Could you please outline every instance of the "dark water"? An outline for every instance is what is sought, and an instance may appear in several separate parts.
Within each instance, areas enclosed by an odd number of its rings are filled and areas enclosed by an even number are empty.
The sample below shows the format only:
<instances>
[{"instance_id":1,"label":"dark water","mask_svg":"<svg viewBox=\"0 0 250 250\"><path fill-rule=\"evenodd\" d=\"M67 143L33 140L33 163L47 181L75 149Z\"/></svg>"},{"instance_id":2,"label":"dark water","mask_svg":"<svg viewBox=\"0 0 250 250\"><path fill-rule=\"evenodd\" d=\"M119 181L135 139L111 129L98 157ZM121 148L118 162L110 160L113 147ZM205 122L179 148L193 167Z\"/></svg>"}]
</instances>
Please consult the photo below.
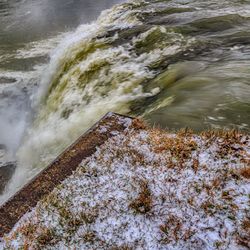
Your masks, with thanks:
<instances>
[{"instance_id":1,"label":"dark water","mask_svg":"<svg viewBox=\"0 0 250 250\"><path fill-rule=\"evenodd\" d=\"M90 0L34 0L1 0L0 5L0 16L1 20L0 24L1 34L0 44L4 46L12 45L17 47L20 43L24 43L52 36L59 32L64 32L76 27L80 24L92 21L97 18L101 11L110 7L116 3L122 2L118 0L112 0L108 1L102 0L96 0L94 3Z\"/></svg>"},{"instance_id":2,"label":"dark water","mask_svg":"<svg viewBox=\"0 0 250 250\"><path fill-rule=\"evenodd\" d=\"M100 11L120 1L27 1L2 1L0 5L0 38L0 144L5 144L11 153L12 158L17 155L18 167L12 183L22 183L45 165L104 114L110 110L126 114L141 116L152 124L157 124L164 128L177 129L183 127L190 127L197 131L212 128L235 128L250 132L250 1L228 0L217 1L179 0L158 0L144 1L136 0L118 5L100 15ZM99 17L96 22L86 23Z\"/></svg>"}]
</instances>

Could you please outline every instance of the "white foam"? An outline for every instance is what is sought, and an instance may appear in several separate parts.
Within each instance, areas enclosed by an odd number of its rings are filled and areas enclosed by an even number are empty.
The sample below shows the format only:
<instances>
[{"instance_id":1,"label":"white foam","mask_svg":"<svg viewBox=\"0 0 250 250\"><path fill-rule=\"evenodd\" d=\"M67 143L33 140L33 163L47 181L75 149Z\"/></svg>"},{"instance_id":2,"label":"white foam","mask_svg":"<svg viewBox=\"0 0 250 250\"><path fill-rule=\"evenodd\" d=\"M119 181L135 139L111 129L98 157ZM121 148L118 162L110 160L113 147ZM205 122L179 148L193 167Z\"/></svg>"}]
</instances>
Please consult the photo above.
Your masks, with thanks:
<instances>
[{"instance_id":1,"label":"white foam","mask_svg":"<svg viewBox=\"0 0 250 250\"><path fill-rule=\"evenodd\" d=\"M184 45L182 36L171 32L170 38L174 45L165 44L161 49L157 48L139 55L134 52L135 43L144 39L158 28L154 27L137 38L119 46L113 46L112 42L119 36L115 34L111 37L105 37L106 32L115 29L130 28L141 23L136 17L139 9L131 10L131 6L124 4L103 12L96 22L82 25L74 32L67 35L51 55L51 60L41 79L39 91L33 97L33 108L37 110L37 116L32 127L27 131L26 136L18 152L19 166L10 184L12 190L25 182L26 178L34 174L51 160L102 116L109 111L124 113L130 112L131 103L140 99L153 96L159 93L159 89L145 92L143 83L153 78L157 72L149 69L150 64L159 61L165 57L179 52ZM76 59L78 54L86 52L83 60ZM85 50L93 44L98 48L92 49L88 54ZM70 112L69 117L62 117L65 110ZM167 31L160 26L159 31L163 33ZM95 77L91 78L92 71L96 72ZM57 82L52 87L53 80Z\"/></svg>"}]
</instances>

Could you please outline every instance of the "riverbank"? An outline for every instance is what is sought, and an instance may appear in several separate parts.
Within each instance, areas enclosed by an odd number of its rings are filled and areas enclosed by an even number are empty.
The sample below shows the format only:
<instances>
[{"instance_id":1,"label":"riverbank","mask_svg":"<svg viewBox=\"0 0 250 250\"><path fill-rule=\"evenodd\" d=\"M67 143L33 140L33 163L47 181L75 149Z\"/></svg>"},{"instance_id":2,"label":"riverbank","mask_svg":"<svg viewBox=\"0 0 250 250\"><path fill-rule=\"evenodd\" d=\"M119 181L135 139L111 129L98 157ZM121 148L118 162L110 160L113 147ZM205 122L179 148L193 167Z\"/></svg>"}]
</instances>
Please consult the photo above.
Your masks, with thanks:
<instances>
[{"instance_id":1,"label":"riverbank","mask_svg":"<svg viewBox=\"0 0 250 250\"><path fill-rule=\"evenodd\" d=\"M17 249L21 247L25 249L134 249L245 249L249 247L250 226L249 213L249 205L250 187L249 183L250 173L249 163L250 143L249 136L236 131L208 131L197 135L188 130L181 130L175 133L148 127L140 120L134 119L125 131L112 131L113 136L97 148L96 152L82 161L74 173L54 189L47 197L42 199L31 212L24 215L9 234L2 238L0 248ZM104 135L107 131L107 127L103 126L98 131Z\"/></svg>"}]
</instances>

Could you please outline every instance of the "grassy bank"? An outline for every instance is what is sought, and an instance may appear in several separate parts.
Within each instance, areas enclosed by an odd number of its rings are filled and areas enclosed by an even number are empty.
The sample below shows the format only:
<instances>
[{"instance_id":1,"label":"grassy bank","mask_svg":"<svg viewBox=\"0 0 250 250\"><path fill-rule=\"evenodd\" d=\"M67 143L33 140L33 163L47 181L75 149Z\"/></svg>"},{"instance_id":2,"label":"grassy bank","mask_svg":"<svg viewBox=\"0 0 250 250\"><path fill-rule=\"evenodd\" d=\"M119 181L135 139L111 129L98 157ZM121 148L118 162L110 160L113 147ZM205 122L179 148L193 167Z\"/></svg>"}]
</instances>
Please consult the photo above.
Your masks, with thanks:
<instances>
[{"instance_id":1,"label":"grassy bank","mask_svg":"<svg viewBox=\"0 0 250 250\"><path fill-rule=\"evenodd\" d=\"M0 249L178 249L249 249L250 227L249 201L250 197L250 169L249 165L250 155L250 143L249 136L236 131L208 131L197 135L188 130L182 130L175 133L147 127L141 120L135 120L124 132L117 132L116 136L108 140L105 144L98 148L96 153L82 162L74 174L68 178L30 212L23 217L9 234L2 238Z\"/></svg>"}]
</instances>

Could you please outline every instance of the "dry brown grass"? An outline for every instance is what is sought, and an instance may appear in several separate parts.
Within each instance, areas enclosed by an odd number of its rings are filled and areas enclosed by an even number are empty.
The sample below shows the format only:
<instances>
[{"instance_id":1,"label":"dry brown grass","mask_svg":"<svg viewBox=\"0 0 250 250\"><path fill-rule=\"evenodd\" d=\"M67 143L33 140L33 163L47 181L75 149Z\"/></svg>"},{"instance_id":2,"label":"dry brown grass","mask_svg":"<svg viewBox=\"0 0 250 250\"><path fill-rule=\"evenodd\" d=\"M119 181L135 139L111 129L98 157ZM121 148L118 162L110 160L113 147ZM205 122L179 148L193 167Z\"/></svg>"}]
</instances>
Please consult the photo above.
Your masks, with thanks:
<instances>
[{"instance_id":1,"label":"dry brown grass","mask_svg":"<svg viewBox=\"0 0 250 250\"><path fill-rule=\"evenodd\" d=\"M54 230L52 229L47 228L43 226L32 224L32 222L28 222L19 228L18 231L19 236L25 237L24 243L23 244L20 249L43 249L43 247L56 244L57 243L59 239L56 235ZM12 238L9 238L8 241L12 241Z\"/></svg>"},{"instance_id":2,"label":"dry brown grass","mask_svg":"<svg viewBox=\"0 0 250 250\"><path fill-rule=\"evenodd\" d=\"M201 205L201 209L203 209L206 214L213 215L216 211L216 207L212 200L208 199L208 200L202 203Z\"/></svg>"},{"instance_id":3,"label":"dry brown grass","mask_svg":"<svg viewBox=\"0 0 250 250\"><path fill-rule=\"evenodd\" d=\"M22 245L22 250L27 250L31 249L30 244L28 242L24 242L23 247Z\"/></svg>"},{"instance_id":4,"label":"dry brown grass","mask_svg":"<svg viewBox=\"0 0 250 250\"><path fill-rule=\"evenodd\" d=\"M141 181L140 186L140 192L138 197L130 203L129 207L131 208L137 213L141 214L145 214L152 210L152 197L151 192L149 188L148 183L145 181Z\"/></svg>"},{"instance_id":5,"label":"dry brown grass","mask_svg":"<svg viewBox=\"0 0 250 250\"><path fill-rule=\"evenodd\" d=\"M146 123L144 123L146 122L138 118L137 118L133 119L131 126L133 126L131 127L137 130L146 129L147 127Z\"/></svg>"},{"instance_id":6,"label":"dry brown grass","mask_svg":"<svg viewBox=\"0 0 250 250\"><path fill-rule=\"evenodd\" d=\"M230 201L234 200L233 199L233 198L230 193L230 191L223 191L221 196L222 198L222 199Z\"/></svg>"},{"instance_id":7,"label":"dry brown grass","mask_svg":"<svg viewBox=\"0 0 250 250\"><path fill-rule=\"evenodd\" d=\"M188 141L181 137L176 137L178 138L163 138L165 139L157 145L160 145L156 147L155 150L156 153L162 153L165 151L169 151L171 154L171 156L176 158L181 161L190 157L192 151L195 150L197 145L196 144L194 141Z\"/></svg>"},{"instance_id":8,"label":"dry brown grass","mask_svg":"<svg viewBox=\"0 0 250 250\"><path fill-rule=\"evenodd\" d=\"M247 179L250 179L250 166L247 166L243 168L239 171L240 175Z\"/></svg>"},{"instance_id":9,"label":"dry brown grass","mask_svg":"<svg viewBox=\"0 0 250 250\"><path fill-rule=\"evenodd\" d=\"M33 238L33 237L36 232L38 228L38 226L30 222L26 224L25 224L20 227L18 231L19 231L19 233L28 238Z\"/></svg>"},{"instance_id":10,"label":"dry brown grass","mask_svg":"<svg viewBox=\"0 0 250 250\"><path fill-rule=\"evenodd\" d=\"M61 199L58 195L54 194L50 194L47 198L43 200L43 204L46 206L47 205L51 206L55 208L59 216L59 225L66 230L68 234L72 234L73 235L75 231L77 231L80 226L84 224L90 224L94 222L97 216L94 212L96 210L93 210L93 213L81 212L80 212L76 214L71 212L69 208L70 204L64 200Z\"/></svg>"},{"instance_id":11,"label":"dry brown grass","mask_svg":"<svg viewBox=\"0 0 250 250\"><path fill-rule=\"evenodd\" d=\"M123 246L119 246L111 247L110 250L133 250L134 248L127 245L121 245Z\"/></svg>"},{"instance_id":12,"label":"dry brown grass","mask_svg":"<svg viewBox=\"0 0 250 250\"><path fill-rule=\"evenodd\" d=\"M39 246L41 247L55 244L56 242L57 244L58 239L53 229L43 228L45 229L42 229L40 233L36 238L36 240Z\"/></svg>"},{"instance_id":13,"label":"dry brown grass","mask_svg":"<svg viewBox=\"0 0 250 250\"><path fill-rule=\"evenodd\" d=\"M193 162L192 167L195 173L197 173L197 172L199 168L199 160L197 159L193 159Z\"/></svg>"},{"instance_id":14,"label":"dry brown grass","mask_svg":"<svg viewBox=\"0 0 250 250\"><path fill-rule=\"evenodd\" d=\"M177 133L178 136L181 137L187 137L185 138L193 136L194 133L192 129L188 128L183 128L185 129L180 129Z\"/></svg>"},{"instance_id":15,"label":"dry brown grass","mask_svg":"<svg viewBox=\"0 0 250 250\"><path fill-rule=\"evenodd\" d=\"M93 244L96 240L96 235L93 231L89 231L87 232L82 236L84 237L82 237L85 242L92 243Z\"/></svg>"},{"instance_id":16,"label":"dry brown grass","mask_svg":"<svg viewBox=\"0 0 250 250\"><path fill-rule=\"evenodd\" d=\"M250 249L250 219L248 216L247 218L246 218L242 221L240 231L239 229L237 240L239 244L249 249Z\"/></svg>"},{"instance_id":17,"label":"dry brown grass","mask_svg":"<svg viewBox=\"0 0 250 250\"><path fill-rule=\"evenodd\" d=\"M250 218L246 218L242 223L242 227L244 230L249 232L250 234Z\"/></svg>"},{"instance_id":18,"label":"dry brown grass","mask_svg":"<svg viewBox=\"0 0 250 250\"><path fill-rule=\"evenodd\" d=\"M97 213L94 208L92 212L81 212L79 216L81 221L87 224L91 224L95 222L96 218L98 217L98 213Z\"/></svg>"},{"instance_id":19,"label":"dry brown grass","mask_svg":"<svg viewBox=\"0 0 250 250\"><path fill-rule=\"evenodd\" d=\"M192 155L192 152L198 148L197 144L192 138L186 137L183 135L192 133L188 130L183 132L181 132L175 136L169 135L171 134L166 134L166 132L163 133L163 131L154 129L150 131L150 143L152 146L152 151L158 154L161 154L166 156L167 164L168 167L172 168L177 167L181 169L184 165L185 161L191 159ZM198 170L199 163L198 160L194 160L193 165L194 172Z\"/></svg>"},{"instance_id":20,"label":"dry brown grass","mask_svg":"<svg viewBox=\"0 0 250 250\"><path fill-rule=\"evenodd\" d=\"M221 138L225 140L229 141L232 143L240 143L243 136L245 136L242 132L241 132L237 130L234 129L230 130L209 130L201 132L200 135L204 138L208 140L216 140L217 138ZM246 140L249 140L248 136L246 135Z\"/></svg>"},{"instance_id":21,"label":"dry brown grass","mask_svg":"<svg viewBox=\"0 0 250 250\"><path fill-rule=\"evenodd\" d=\"M244 134L241 132L237 130L211 130L200 133L201 137L206 140L206 145L210 145L215 142L216 142L218 149L217 154L220 159L227 158L225 157L232 156L237 157L246 163L246 157L243 156L247 153L243 150L243 149L246 144L249 140L249 136Z\"/></svg>"},{"instance_id":22,"label":"dry brown grass","mask_svg":"<svg viewBox=\"0 0 250 250\"><path fill-rule=\"evenodd\" d=\"M129 143L129 138L133 138L133 137L137 135L137 132L131 132L128 139L127 137L126 140L123 141L121 145L119 145L119 148L116 148L115 151L112 152L112 156L109 161L110 165L114 159L124 159L125 156L128 156L133 164L135 166L139 165L137 164L144 165L146 164L145 156L137 150L130 146ZM101 157L103 156L98 156Z\"/></svg>"},{"instance_id":23,"label":"dry brown grass","mask_svg":"<svg viewBox=\"0 0 250 250\"><path fill-rule=\"evenodd\" d=\"M165 223L160 226L160 230L163 234L163 238L162 241L165 241L163 242L168 243L174 240L174 241L178 241L180 238L179 232L181 231L182 225L182 221L177 217L173 215L170 215L166 221ZM185 236L188 237L188 235Z\"/></svg>"},{"instance_id":24,"label":"dry brown grass","mask_svg":"<svg viewBox=\"0 0 250 250\"><path fill-rule=\"evenodd\" d=\"M221 186L222 181L223 181L221 177L222 176L217 176L217 177L213 179L211 184L211 188L216 189L220 188Z\"/></svg>"}]
</instances>

